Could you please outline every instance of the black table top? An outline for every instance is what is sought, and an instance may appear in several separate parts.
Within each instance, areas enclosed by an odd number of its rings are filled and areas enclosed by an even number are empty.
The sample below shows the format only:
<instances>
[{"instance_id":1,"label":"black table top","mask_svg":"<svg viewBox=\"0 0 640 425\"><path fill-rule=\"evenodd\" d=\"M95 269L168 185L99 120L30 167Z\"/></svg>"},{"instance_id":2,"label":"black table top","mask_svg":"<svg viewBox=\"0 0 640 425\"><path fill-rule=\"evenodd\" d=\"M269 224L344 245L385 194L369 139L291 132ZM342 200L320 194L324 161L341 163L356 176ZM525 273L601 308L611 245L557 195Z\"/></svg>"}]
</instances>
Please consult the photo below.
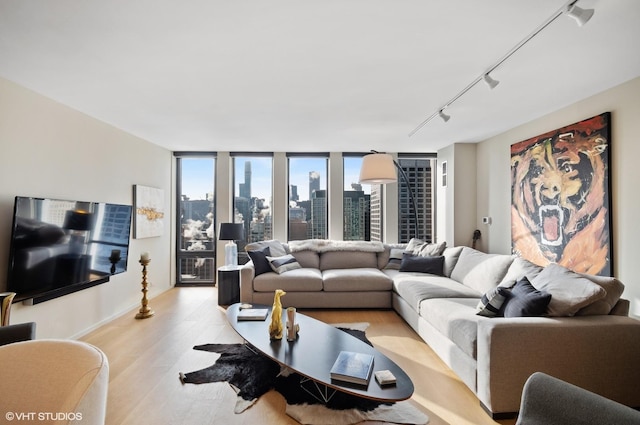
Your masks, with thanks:
<instances>
[{"instance_id":1,"label":"black table top","mask_svg":"<svg viewBox=\"0 0 640 425\"><path fill-rule=\"evenodd\" d=\"M268 328L271 321L271 310L270 306L254 305L253 308L269 308L269 314L265 321L238 321L237 316L240 304L233 304L227 308L227 318L233 329L251 345L270 358L304 376L334 389L358 396L384 402L394 402L408 399L413 394L414 386L408 375L390 359L362 341L332 326L297 312L296 321L300 327L298 338L293 342L286 341L286 329L285 327L283 340L270 340ZM343 350L370 354L374 356L374 366L372 375L367 386L363 386L331 380L330 370L339 354ZM374 371L389 369L395 376L397 381L395 385L380 386L373 376ZM282 324L286 325L286 309L283 309Z\"/></svg>"}]
</instances>

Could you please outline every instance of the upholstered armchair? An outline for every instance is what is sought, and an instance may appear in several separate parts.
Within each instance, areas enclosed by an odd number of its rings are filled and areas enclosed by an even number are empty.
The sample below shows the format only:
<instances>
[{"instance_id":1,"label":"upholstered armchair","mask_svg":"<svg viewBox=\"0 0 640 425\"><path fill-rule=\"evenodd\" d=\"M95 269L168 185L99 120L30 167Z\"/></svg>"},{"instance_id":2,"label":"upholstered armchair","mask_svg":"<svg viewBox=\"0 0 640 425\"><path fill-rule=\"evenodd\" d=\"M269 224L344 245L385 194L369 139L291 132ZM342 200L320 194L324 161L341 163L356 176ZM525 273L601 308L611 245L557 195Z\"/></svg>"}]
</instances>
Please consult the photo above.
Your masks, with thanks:
<instances>
[{"instance_id":1,"label":"upholstered armchair","mask_svg":"<svg viewBox=\"0 0 640 425\"><path fill-rule=\"evenodd\" d=\"M42 415L55 415L55 417L41 417L33 418L40 424L51 424L104 425L105 421L109 371L108 361L104 353L96 347L87 343L70 340L49 340L45 339L17 342L0 346L0 365L2 377L0 381L1 404L3 412L24 413L36 412Z\"/></svg>"},{"instance_id":2,"label":"upholstered armchair","mask_svg":"<svg viewBox=\"0 0 640 425\"><path fill-rule=\"evenodd\" d=\"M640 412L621 404L561 380L537 371L525 383L521 400L520 412L516 425L582 425L599 424L636 425L640 424ZM616 379L613 375L610 379Z\"/></svg>"}]
</instances>

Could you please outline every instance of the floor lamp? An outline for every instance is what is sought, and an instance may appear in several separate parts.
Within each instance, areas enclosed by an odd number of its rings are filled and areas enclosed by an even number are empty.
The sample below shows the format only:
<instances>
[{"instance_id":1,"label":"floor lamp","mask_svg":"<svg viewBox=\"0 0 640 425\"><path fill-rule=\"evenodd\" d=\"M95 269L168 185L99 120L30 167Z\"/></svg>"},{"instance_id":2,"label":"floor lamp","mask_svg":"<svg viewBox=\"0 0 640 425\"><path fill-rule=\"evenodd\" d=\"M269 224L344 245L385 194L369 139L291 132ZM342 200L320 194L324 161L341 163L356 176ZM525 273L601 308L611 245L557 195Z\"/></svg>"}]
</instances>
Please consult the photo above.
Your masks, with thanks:
<instances>
[{"instance_id":1,"label":"floor lamp","mask_svg":"<svg viewBox=\"0 0 640 425\"><path fill-rule=\"evenodd\" d=\"M389 154L372 151L372 153L364 156L360 172L360 183L367 184L385 184L392 183L397 181L397 177L396 168L402 177L406 186L412 205L415 228L414 237L418 239L418 222L417 205L411 189L407 175L394 158Z\"/></svg>"}]
</instances>

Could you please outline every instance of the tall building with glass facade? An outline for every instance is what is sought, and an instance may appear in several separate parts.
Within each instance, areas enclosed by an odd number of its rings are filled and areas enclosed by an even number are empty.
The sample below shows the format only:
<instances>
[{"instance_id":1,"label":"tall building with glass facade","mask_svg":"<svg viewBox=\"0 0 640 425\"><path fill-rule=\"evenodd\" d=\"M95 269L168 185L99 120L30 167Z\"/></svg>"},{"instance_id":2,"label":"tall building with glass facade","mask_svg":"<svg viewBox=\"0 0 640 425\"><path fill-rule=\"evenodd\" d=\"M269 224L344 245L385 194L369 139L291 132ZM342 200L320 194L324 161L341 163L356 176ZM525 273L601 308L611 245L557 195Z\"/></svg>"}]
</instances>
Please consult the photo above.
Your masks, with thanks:
<instances>
[{"instance_id":1,"label":"tall building with glass facade","mask_svg":"<svg viewBox=\"0 0 640 425\"><path fill-rule=\"evenodd\" d=\"M425 241L432 241L433 200L432 159L418 158L399 158L398 163L407 175L409 182L409 189L402 179L398 179L398 213L399 217L398 230L398 236L399 242L408 242L415 234L416 224L414 219L413 208L408 190L411 190L416 201L418 222L417 237Z\"/></svg>"},{"instance_id":2,"label":"tall building with glass facade","mask_svg":"<svg viewBox=\"0 0 640 425\"><path fill-rule=\"evenodd\" d=\"M362 190L355 190L351 191L344 191L343 200L343 240L371 240L370 225L370 195L365 194ZM361 185L351 185L354 187L361 187Z\"/></svg>"}]
</instances>

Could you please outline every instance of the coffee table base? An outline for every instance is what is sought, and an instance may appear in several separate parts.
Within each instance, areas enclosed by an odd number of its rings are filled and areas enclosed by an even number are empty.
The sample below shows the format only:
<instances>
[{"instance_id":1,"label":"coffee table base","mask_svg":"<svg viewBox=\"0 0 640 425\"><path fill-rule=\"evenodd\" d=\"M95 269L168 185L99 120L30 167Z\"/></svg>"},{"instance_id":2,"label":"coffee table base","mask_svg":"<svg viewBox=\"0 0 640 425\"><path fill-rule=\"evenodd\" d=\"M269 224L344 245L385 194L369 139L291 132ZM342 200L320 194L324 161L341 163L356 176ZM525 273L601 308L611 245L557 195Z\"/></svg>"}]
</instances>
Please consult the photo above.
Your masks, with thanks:
<instances>
[{"instance_id":1,"label":"coffee table base","mask_svg":"<svg viewBox=\"0 0 640 425\"><path fill-rule=\"evenodd\" d=\"M326 404L330 401L337 391L337 390L330 388L327 386L309 378L301 377L300 382L300 387L310 395L320 402Z\"/></svg>"}]
</instances>

